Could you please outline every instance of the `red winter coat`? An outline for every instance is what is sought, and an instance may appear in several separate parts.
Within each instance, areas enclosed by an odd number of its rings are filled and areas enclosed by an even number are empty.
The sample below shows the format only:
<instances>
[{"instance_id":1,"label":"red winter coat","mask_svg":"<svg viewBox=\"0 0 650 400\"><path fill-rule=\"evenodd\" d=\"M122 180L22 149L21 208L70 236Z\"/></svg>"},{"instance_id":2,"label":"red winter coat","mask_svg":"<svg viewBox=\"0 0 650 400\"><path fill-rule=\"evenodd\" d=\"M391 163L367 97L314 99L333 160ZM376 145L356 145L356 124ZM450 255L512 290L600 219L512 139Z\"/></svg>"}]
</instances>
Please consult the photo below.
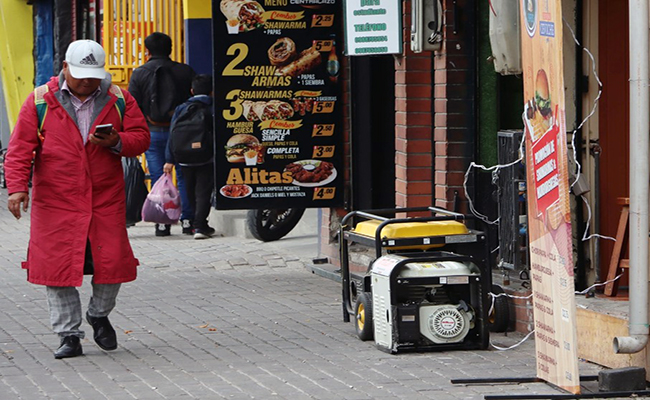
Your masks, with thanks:
<instances>
[{"instance_id":1,"label":"red winter coat","mask_svg":"<svg viewBox=\"0 0 650 400\"><path fill-rule=\"evenodd\" d=\"M38 120L33 93L29 95L22 107L14 130L11 136L5 160L5 170L8 193L27 192L32 158L35 153L31 200L31 227L27 261L22 264L28 271L28 282L51 286L78 286L82 285L86 243L90 241L94 265L94 283L109 284L128 282L135 279L138 261L134 256L127 236L125 213L125 191L121 158L139 155L149 147L150 135L145 119L132 96L127 91L121 90L126 104L123 119L115 105L117 97L109 91L110 79L102 80L100 96L96 100L91 133L96 125L111 123L119 133L123 149L119 155L106 148L89 143L84 144L80 132L71 115L75 115L71 104L59 89L59 78L54 77L48 84L49 90L44 97L48 105L41 132L44 139L40 141L37 131Z\"/></svg>"}]
</instances>

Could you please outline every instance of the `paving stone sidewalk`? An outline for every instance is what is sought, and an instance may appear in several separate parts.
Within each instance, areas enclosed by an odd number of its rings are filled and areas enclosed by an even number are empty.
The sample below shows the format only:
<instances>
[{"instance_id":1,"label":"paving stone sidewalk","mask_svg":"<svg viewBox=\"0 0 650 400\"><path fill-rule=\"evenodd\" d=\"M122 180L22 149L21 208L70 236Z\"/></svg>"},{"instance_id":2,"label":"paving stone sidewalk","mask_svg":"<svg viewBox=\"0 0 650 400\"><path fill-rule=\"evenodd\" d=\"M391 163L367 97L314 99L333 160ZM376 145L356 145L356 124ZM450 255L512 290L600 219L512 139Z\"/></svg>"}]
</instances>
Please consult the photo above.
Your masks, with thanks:
<instances>
[{"instance_id":1,"label":"paving stone sidewalk","mask_svg":"<svg viewBox=\"0 0 650 400\"><path fill-rule=\"evenodd\" d=\"M488 394L558 394L562 392L542 383L516 384L452 385L451 378L528 377L535 375L534 345L531 339L513 350L462 351L391 355L375 349L373 343L357 340L352 323L342 323L339 284L312 273L305 267L311 260L304 255L293 255L284 250L282 242L266 243L234 237L220 237L199 241L180 234L180 226L173 227L171 237L161 238L153 236L153 225L141 223L129 229L134 250L141 263L138 280L124 285L111 319L118 333L119 348L105 353L92 340L92 329L84 323L88 338L82 340L85 356L57 361L52 357L59 340L51 331L43 287L27 283L20 263L26 252L29 221L28 215L17 222L6 209L6 191L1 191L0 205L0 399L139 399L437 399L481 399ZM502 346L512 346L522 338L517 334L494 334L491 339ZM597 374L597 366L581 362L581 374ZM81 289L84 310L88 297L89 279ZM287 238L284 243L294 246L296 238Z\"/></svg>"}]
</instances>

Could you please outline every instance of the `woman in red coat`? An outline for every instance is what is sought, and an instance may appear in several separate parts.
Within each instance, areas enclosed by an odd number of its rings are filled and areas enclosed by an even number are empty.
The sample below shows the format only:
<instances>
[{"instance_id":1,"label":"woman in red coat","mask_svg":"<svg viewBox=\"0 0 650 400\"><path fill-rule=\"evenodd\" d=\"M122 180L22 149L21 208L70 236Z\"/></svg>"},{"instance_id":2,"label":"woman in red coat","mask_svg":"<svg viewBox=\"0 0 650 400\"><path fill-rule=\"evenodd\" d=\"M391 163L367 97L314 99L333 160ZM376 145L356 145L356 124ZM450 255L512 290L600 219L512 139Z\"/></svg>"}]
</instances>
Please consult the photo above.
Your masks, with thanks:
<instances>
[{"instance_id":1,"label":"woman in red coat","mask_svg":"<svg viewBox=\"0 0 650 400\"><path fill-rule=\"evenodd\" d=\"M9 195L8 208L16 218L20 218L22 210L27 212L29 200L28 184L33 163L31 225L27 262L23 263L29 282L46 286L53 330L61 337L61 345L55 353L55 359L82 355L80 340L85 334L79 329L82 321L81 308L77 287L83 283L84 266L93 268L93 294L85 317L94 329L95 342L106 351L117 348L116 334L108 320L121 283L135 280L138 261L134 256L127 236L125 214L125 192L121 159L143 153L149 147L150 135L146 122L138 106L129 93L111 84L110 77L104 70L105 52L97 42L79 39L69 45L61 74L31 93L23 105L9 143L5 161L6 181ZM113 124L105 134L96 133L95 126Z\"/></svg>"}]
</instances>

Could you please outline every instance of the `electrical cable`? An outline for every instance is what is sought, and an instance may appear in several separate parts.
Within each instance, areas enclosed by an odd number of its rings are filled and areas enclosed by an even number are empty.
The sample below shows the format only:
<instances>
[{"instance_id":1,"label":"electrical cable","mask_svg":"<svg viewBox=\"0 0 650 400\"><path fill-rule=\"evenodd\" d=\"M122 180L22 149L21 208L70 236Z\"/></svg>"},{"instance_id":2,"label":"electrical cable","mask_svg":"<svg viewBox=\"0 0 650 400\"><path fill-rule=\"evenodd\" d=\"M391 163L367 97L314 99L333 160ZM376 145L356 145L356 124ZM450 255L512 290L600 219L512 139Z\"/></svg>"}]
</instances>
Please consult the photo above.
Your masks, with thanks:
<instances>
[{"instance_id":1,"label":"electrical cable","mask_svg":"<svg viewBox=\"0 0 650 400\"><path fill-rule=\"evenodd\" d=\"M492 303L488 312L489 316L494 310L494 305L496 297L506 296L515 299L529 299L534 296L532 293L527 296L514 296L507 293L503 293L495 294L491 292L489 294L492 299ZM500 351L511 350L525 342L536 330L531 330L525 337L515 344L509 347L502 347L495 345L490 339L490 346L491 346ZM583 295L588 293L592 289L599 286L604 286L615 281L620 278L624 274L619 274L614 278L602 283L596 283L583 290L579 292L576 291L575 294Z\"/></svg>"},{"instance_id":2,"label":"electrical cable","mask_svg":"<svg viewBox=\"0 0 650 400\"><path fill-rule=\"evenodd\" d=\"M496 294L490 292L489 294L493 299L494 300L495 298L505 296L510 298L521 299L528 299L532 297L532 292L530 295L524 296L517 296L506 293L502 293Z\"/></svg>"},{"instance_id":3,"label":"electrical cable","mask_svg":"<svg viewBox=\"0 0 650 400\"><path fill-rule=\"evenodd\" d=\"M591 239L594 237L598 237L596 238L611 240L615 242L616 240L615 238L608 236L597 234L592 234L588 236L586 236L589 230L591 217L592 217L591 210L590 206L585 196L581 195L580 197L584 200L583 201L587 207L588 215L588 219L587 219L585 231L581 240L586 241Z\"/></svg>"},{"instance_id":4,"label":"electrical cable","mask_svg":"<svg viewBox=\"0 0 650 400\"><path fill-rule=\"evenodd\" d=\"M612 279L602 283L597 283L587 288L582 291L576 291L575 294L584 295L588 293L591 289L600 286L604 286L617 280L623 276L623 274L619 274L619 275Z\"/></svg>"},{"instance_id":5,"label":"electrical cable","mask_svg":"<svg viewBox=\"0 0 650 400\"><path fill-rule=\"evenodd\" d=\"M467 189L467 183L470 172L473 168L477 168L487 172L492 171L493 176L497 173L499 169L513 166L522 161L524 156L523 147L525 144L525 135L522 135L522 139L521 139L518 152L519 156L516 160L506 164L496 165L489 167L472 162L469 165L464 177L463 186L466 198L468 201L469 208L473 215L490 225L494 225L499 223L499 218L491 222L488 217L482 214L475 209L472 199ZM522 121L525 116L522 112Z\"/></svg>"},{"instance_id":6,"label":"electrical cable","mask_svg":"<svg viewBox=\"0 0 650 400\"><path fill-rule=\"evenodd\" d=\"M494 309L495 300L497 297L504 296L511 298L520 299L529 299L533 296L532 292L529 296L516 296L504 293L495 294L491 292L489 294L492 300L488 315L492 313ZM490 339L490 345L497 350L504 351L513 349L517 347L526 341L535 331L533 330L526 335L523 339L514 345L509 347L502 347L495 345ZM585 295L593 288L601 286L604 286L617 280L623 276L623 274L619 274L619 275L612 279L602 283L598 283L591 286L587 288L582 291L576 291L575 294L581 295Z\"/></svg>"},{"instance_id":7,"label":"electrical cable","mask_svg":"<svg viewBox=\"0 0 650 400\"><path fill-rule=\"evenodd\" d=\"M600 98L601 97L603 85L597 73L595 60L591 52L585 47L580 44L573 30L564 18L563 19L565 25L570 32L575 43L585 51L591 59L592 67L592 71L596 80L598 83L599 90L592 107L591 111L573 131L572 134L572 146L574 161L577 167L576 176L574 182L569 186L573 187L580 177L581 171L581 164L577 158L577 154L575 142L575 138L577 130L581 129L584 124L591 118L595 112Z\"/></svg>"},{"instance_id":8,"label":"electrical cable","mask_svg":"<svg viewBox=\"0 0 650 400\"><path fill-rule=\"evenodd\" d=\"M596 70L596 63L593 54L585 47L580 44L574 32L566 20L563 19L565 25L569 31L575 43L587 53L591 61L593 74L598 84L599 89L590 112L573 131L571 141L573 157L576 167L576 175L575 179L570 185L571 189L576 184L581 174L581 164L577 158L577 154L575 140L577 130L581 129L584 125L594 114L597 108L602 93L603 85ZM519 149L519 158L511 163L489 167L471 162L465 174L463 184L465 195L467 199L470 212L484 222L490 225L494 225L499 223L500 217L491 222L488 217L477 211L467 189L467 183L469 174L473 168L478 168L487 172L492 171L493 175L497 173L500 168L505 168L514 165L523 160L523 146L525 142L525 135L522 135L522 139ZM587 236L589 224L587 224L582 240L586 241L596 237L615 241L615 239L610 237L601 235L597 233ZM591 209L588 203L582 195L587 207L590 220L591 217ZM522 112L522 121L526 117Z\"/></svg>"},{"instance_id":9,"label":"electrical cable","mask_svg":"<svg viewBox=\"0 0 650 400\"><path fill-rule=\"evenodd\" d=\"M488 311L488 315L491 315L494 310L496 299L498 297L507 296L505 297L520 299L527 299L531 298L533 294L531 293L530 295L526 296L516 296L503 292L505 293L494 294L496 293L489 292L488 294L491 298L491 302L490 307Z\"/></svg>"},{"instance_id":10,"label":"electrical cable","mask_svg":"<svg viewBox=\"0 0 650 400\"><path fill-rule=\"evenodd\" d=\"M529 332L523 339L514 345L509 347L502 347L495 345L490 339L490 345L494 348L501 351L504 351L513 349L517 347L526 341L535 331L534 329L533 331Z\"/></svg>"}]
</instances>

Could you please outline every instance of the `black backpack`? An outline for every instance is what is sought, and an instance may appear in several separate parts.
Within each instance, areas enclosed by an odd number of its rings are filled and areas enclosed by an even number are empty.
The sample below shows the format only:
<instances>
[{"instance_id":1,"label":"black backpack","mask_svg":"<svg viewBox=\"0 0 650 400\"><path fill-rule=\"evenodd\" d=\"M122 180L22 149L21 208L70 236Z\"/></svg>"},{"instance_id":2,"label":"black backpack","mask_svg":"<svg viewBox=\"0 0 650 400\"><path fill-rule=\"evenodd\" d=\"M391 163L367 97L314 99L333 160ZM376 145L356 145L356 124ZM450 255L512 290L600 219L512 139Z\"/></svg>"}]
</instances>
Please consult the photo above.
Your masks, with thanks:
<instances>
[{"instance_id":1,"label":"black backpack","mask_svg":"<svg viewBox=\"0 0 650 400\"><path fill-rule=\"evenodd\" d=\"M149 119L154 122L159 123L169 123L177 106L185 100L180 94L175 81L175 78L170 65L161 64L155 67L152 78L149 82L149 92L151 96L149 100Z\"/></svg>"},{"instance_id":2,"label":"black backpack","mask_svg":"<svg viewBox=\"0 0 650 400\"><path fill-rule=\"evenodd\" d=\"M210 162L214 155L214 141L212 107L201 102L191 102L177 117L173 122L170 128L170 149L174 157L176 162L183 164L198 164Z\"/></svg>"}]
</instances>

